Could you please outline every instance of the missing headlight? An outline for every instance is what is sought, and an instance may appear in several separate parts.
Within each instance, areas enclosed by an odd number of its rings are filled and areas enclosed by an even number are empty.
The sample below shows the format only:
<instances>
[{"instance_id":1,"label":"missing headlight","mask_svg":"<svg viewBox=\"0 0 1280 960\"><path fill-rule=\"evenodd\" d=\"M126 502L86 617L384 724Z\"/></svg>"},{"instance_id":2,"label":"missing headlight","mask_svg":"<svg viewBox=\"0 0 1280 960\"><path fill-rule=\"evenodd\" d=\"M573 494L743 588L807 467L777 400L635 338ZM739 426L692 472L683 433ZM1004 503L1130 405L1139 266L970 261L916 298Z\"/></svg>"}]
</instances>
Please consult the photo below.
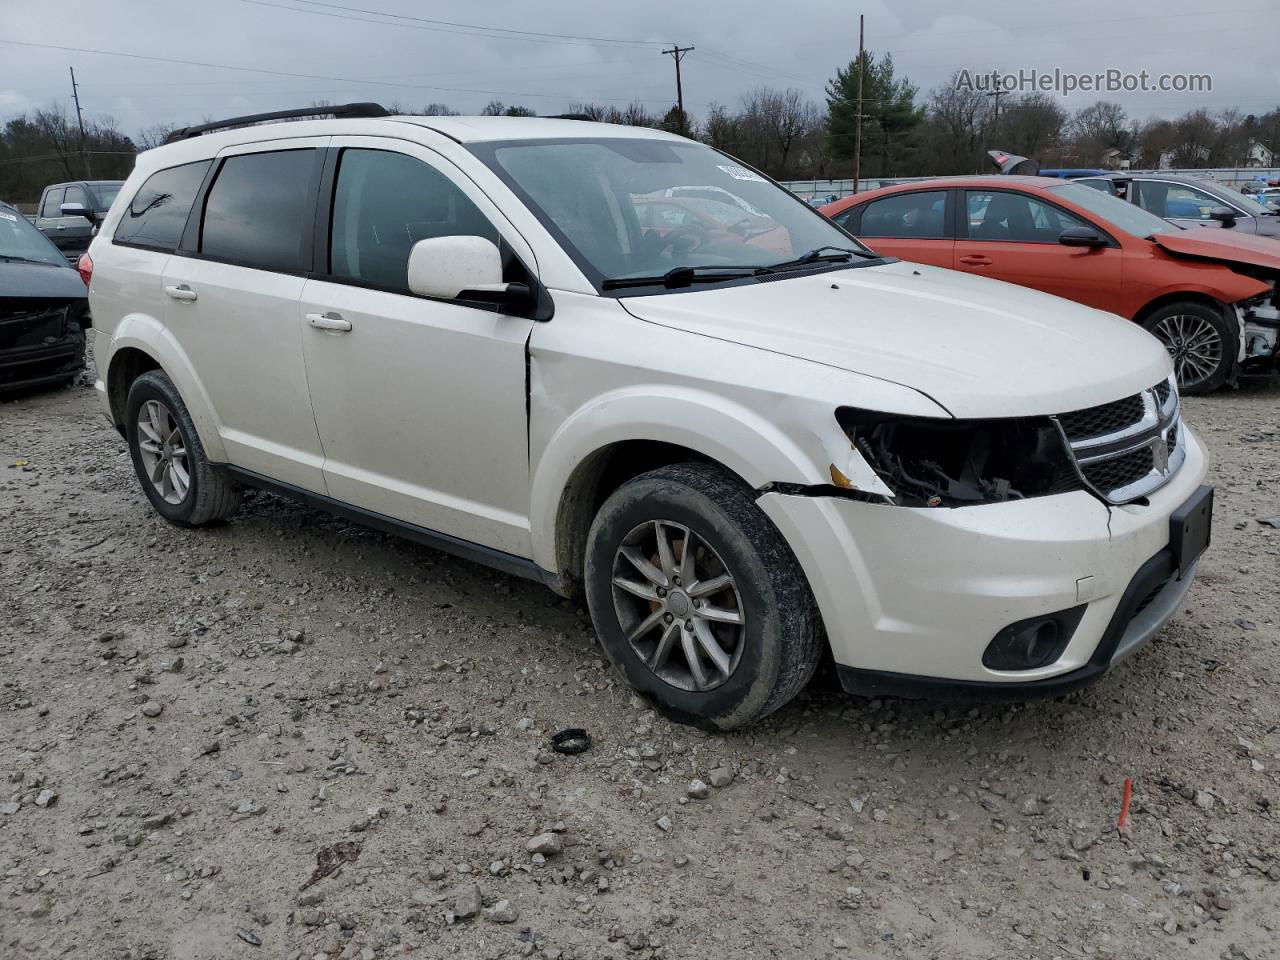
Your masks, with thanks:
<instances>
[{"instance_id":1,"label":"missing headlight","mask_svg":"<svg viewBox=\"0 0 1280 960\"><path fill-rule=\"evenodd\" d=\"M841 407L836 417L855 447L895 494L895 501L902 506L939 506L952 507L1004 502L1083 489L1057 426L1047 417L1014 418L974 421L895 417Z\"/></svg>"}]
</instances>

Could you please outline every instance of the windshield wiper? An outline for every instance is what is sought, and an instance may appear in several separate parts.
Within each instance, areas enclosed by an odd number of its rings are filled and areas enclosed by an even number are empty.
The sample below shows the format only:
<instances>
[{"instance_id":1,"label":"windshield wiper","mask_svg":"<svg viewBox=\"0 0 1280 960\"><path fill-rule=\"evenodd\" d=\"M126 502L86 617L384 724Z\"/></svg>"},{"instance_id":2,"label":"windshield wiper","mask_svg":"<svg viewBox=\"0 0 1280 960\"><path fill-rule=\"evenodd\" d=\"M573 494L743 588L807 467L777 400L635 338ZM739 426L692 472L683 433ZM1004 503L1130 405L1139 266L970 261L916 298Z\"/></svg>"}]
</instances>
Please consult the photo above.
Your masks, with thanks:
<instances>
[{"instance_id":1,"label":"windshield wiper","mask_svg":"<svg viewBox=\"0 0 1280 960\"><path fill-rule=\"evenodd\" d=\"M768 269L756 266L684 266L672 269L661 275L608 278L601 283L602 289L611 290L635 287L662 285L668 288L682 287L701 282L712 282L752 277Z\"/></svg>"},{"instance_id":2,"label":"windshield wiper","mask_svg":"<svg viewBox=\"0 0 1280 960\"><path fill-rule=\"evenodd\" d=\"M32 263L46 265L54 265L49 261L0 253L0 260L11 262L17 262Z\"/></svg>"},{"instance_id":3,"label":"windshield wiper","mask_svg":"<svg viewBox=\"0 0 1280 960\"><path fill-rule=\"evenodd\" d=\"M834 246L823 246L809 251L794 259L769 265L765 269L771 272L816 263L847 262L856 256L861 258L875 260L882 259L880 255L868 251Z\"/></svg>"}]
</instances>

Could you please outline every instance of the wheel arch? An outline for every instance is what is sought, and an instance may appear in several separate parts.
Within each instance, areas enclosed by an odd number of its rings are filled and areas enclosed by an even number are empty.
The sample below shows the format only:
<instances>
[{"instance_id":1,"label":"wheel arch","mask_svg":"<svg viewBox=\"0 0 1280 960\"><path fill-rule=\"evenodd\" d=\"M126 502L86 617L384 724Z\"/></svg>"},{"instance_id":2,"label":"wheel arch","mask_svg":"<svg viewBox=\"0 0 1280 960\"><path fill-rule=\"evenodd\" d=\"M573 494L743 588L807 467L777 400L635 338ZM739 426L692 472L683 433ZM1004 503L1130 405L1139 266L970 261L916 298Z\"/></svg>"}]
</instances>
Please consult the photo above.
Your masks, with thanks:
<instances>
[{"instance_id":1,"label":"wheel arch","mask_svg":"<svg viewBox=\"0 0 1280 960\"><path fill-rule=\"evenodd\" d=\"M530 522L535 563L555 575L554 589L565 595L576 594L582 571L587 532L599 506L610 493L631 478L658 467L688 461L715 464L753 491L771 482L828 483L828 475L777 426L746 409L680 391L656 395L625 394L602 398L568 418L551 438L534 464L532 473Z\"/></svg>"},{"instance_id":2,"label":"wheel arch","mask_svg":"<svg viewBox=\"0 0 1280 960\"><path fill-rule=\"evenodd\" d=\"M122 319L115 331L103 374L112 420L117 429L122 428L129 387L139 375L150 370L159 370L169 378L187 407L202 445L210 461L217 463L226 462L227 458L213 406L186 354L167 329L154 318L134 315Z\"/></svg>"}]
</instances>

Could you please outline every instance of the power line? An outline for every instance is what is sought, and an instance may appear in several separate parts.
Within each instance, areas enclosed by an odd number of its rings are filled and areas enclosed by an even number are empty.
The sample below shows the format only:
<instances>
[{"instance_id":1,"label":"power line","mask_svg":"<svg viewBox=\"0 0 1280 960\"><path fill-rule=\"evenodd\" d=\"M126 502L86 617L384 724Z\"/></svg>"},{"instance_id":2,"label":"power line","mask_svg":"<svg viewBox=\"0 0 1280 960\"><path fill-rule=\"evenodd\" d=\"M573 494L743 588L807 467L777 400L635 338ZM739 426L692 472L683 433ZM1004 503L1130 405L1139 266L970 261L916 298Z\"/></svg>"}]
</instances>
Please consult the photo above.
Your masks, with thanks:
<instances>
[{"instance_id":1,"label":"power line","mask_svg":"<svg viewBox=\"0 0 1280 960\"><path fill-rule=\"evenodd\" d=\"M188 66L258 73L275 76L353 84L430 90L449 93L470 93L490 96L527 97L572 101L585 99L581 95L531 93L527 91L506 91L432 85L412 82L375 80L291 72L260 68L107 50L24 41L0 37L0 43L38 49L45 49L115 57ZM614 98L606 101L628 103L635 98ZM655 99L647 102L652 103L666 102Z\"/></svg>"},{"instance_id":2,"label":"power line","mask_svg":"<svg viewBox=\"0 0 1280 960\"><path fill-rule=\"evenodd\" d=\"M364 17L355 17L258 0L242 0L242 2L322 16L388 25L408 26L436 32L457 33L528 42L551 42L575 45L638 46L658 46L657 41L561 34L496 27L413 16L314 0L295 0L310 6L367 15ZM370 20L368 16L386 18L381 20ZM390 25L387 20L401 21Z\"/></svg>"}]
</instances>

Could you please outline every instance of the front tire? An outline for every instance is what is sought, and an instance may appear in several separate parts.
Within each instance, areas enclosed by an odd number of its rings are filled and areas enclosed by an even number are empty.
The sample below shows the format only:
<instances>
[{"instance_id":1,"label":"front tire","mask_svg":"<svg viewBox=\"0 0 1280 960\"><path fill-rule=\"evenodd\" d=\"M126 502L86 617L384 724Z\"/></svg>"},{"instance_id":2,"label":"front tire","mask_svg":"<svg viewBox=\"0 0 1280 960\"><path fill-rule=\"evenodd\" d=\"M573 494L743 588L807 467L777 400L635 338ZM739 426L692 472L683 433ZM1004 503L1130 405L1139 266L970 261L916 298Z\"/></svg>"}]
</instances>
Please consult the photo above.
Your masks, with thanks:
<instances>
[{"instance_id":1,"label":"front tire","mask_svg":"<svg viewBox=\"0 0 1280 960\"><path fill-rule=\"evenodd\" d=\"M632 687L674 719L730 730L772 713L792 699L810 679L821 657L823 634L816 604L796 558L776 528L756 505L749 489L718 467L693 463L665 467L639 476L620 487L601 506L588 535L585 578L589 609L607 656Z\"/></svg>"},{"instance_id":2,"label":"front tire","mask_svg":"<svg viewBox=\"0 0 1280 960\"><path fill-rule=\"evenodd\" d=\"M224 519L235 513L241 503L240 489L209 463L187 408L169 378L161 371L150 371L138 377L130 387L126 403L125 427L128 446L139 482L154 508L166 519L179 526L194 527Z\"/></svg>"},{"instance_id":3,"label":"front tire","mask_svg":"<svg viewBox=\"0 0 1280 960\"><path fill-rule=\"evenodd\" d=\"M1180 393L1198 395L1212 393L1227 382L1233 370L1238 346L1238 336L1234 323L1229 322L1220 309L1193 300L1167 304L1155 311L1143 321L1143 326L1161 341L1172 358Z\"/></svg>"}]
</instances>

